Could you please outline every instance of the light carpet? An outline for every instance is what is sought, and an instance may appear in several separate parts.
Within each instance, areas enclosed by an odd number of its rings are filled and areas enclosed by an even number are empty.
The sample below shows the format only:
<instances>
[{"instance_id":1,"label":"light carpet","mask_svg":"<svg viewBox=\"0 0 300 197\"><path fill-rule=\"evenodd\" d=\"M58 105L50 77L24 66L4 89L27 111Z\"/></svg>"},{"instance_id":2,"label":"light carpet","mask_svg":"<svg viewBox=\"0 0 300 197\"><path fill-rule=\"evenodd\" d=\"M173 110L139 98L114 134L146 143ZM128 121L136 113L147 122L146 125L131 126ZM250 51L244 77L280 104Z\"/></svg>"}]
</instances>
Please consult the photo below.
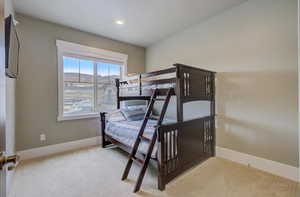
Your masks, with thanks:
<instances>
[{"instance_id":1,"label":"light carpet","mask_svg":"<svg viewBox=\"0 0 300 197\"><path fill-rule=\"evenodd\" d=\"M155 167L149 167L140 192L136 193L132 193L139 167L134 165L127 181L121 181L120 178L127 160L127 154L117 149L103 149L97 146L89 148L21 162L16 171L11 192L9 197L130 197L134 196L157 197L264 197L299 197L300 195L297 183L232 162L217 158L212 158L185 173L167 185L166 190L162 192L157 189L157 181Z\"/></svg>"}]
</instances>

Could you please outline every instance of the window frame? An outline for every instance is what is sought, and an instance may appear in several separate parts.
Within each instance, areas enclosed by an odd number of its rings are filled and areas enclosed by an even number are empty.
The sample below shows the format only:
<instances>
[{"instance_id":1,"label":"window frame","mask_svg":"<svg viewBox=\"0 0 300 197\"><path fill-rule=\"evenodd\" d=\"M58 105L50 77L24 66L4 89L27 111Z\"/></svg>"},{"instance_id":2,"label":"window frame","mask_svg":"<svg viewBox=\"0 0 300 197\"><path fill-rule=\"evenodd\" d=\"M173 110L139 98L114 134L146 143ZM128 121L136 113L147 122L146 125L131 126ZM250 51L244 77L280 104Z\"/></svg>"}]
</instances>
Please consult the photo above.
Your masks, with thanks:
<instances>
[{"instance_id":1,"label":"window frame","mask_svg":"<svg viewBox=\"0 0 300 197\"><path fill-rule=\"evenodd\" d=\"M60 40L56 40L57 51L58 73L58 110L57 121L71 120L91 118L99 118L99 112L86 113L82 114L70 115L65 115L63 109L64 111L64 69L63 58L64 56L78 58L95 61L104 60L108 60L117 62L121 63L121 79L126 77L127 71L127 65L128 55L126 54L120 53L98 48L95 48L65 41ZM97 90L94 90L94 102L96 103L97 94ZM97 71L96 72L94 68L94 77ZM94 85L96 82L94 80Z\"/></svg>"}]
</instances>

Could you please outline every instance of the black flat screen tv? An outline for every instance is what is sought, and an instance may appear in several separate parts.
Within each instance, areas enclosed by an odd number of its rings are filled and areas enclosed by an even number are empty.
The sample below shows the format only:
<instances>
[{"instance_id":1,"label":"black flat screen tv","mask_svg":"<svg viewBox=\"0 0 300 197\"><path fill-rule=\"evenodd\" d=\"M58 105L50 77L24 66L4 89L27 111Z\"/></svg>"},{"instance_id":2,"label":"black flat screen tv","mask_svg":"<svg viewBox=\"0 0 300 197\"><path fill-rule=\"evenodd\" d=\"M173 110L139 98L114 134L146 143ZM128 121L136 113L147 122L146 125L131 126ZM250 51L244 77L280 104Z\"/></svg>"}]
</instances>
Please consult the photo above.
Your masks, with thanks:
<instances>
[{"instance_id":1,"label":"black flat screen tv","mask_svg":"<svg viewBox=\"0 0 300 197\"><path fill-rule=\"evenodd\" d=\"M5 19L5 64L6 76L10 77L11 78L17 78L19 70L19 53L20 45L17 33L15 27L12 14L6 18Z\"/></svg>"}]
</instances>

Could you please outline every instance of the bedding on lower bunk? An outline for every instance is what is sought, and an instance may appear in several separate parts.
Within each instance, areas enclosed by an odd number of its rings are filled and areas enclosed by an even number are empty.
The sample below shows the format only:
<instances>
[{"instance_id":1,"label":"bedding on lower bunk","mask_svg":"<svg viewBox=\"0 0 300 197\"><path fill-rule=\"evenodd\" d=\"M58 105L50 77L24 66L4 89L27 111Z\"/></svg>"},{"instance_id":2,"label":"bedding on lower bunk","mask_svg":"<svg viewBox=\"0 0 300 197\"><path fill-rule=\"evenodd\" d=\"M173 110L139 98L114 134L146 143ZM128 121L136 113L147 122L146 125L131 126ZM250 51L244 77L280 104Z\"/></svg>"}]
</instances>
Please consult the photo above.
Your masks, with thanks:
<instances>
[{"instance_id":1,"label":"bedding on lower bunk","mask_svg":"<svg viewBox=\"0 0 300 197\"><path fill-rule=\"evenodd\" d=\"M128 121L123 115L121 111L117 110L117 111L113 112L108 115L108 117L106 125L105 134L118 141L130 147L133 147L143 120ZM144 136L150 139L151 139L155 131L154 125L155 126L157 122L156 120L148 120L144 133ZM145 154L147 153L149 142L141 141L138 151ZM152 153L152 157L156 157L157 148L156 144ZM175 122L174 120L166 119L162 122L165 123L171 123Z\"/></svg>"}]
</instances>

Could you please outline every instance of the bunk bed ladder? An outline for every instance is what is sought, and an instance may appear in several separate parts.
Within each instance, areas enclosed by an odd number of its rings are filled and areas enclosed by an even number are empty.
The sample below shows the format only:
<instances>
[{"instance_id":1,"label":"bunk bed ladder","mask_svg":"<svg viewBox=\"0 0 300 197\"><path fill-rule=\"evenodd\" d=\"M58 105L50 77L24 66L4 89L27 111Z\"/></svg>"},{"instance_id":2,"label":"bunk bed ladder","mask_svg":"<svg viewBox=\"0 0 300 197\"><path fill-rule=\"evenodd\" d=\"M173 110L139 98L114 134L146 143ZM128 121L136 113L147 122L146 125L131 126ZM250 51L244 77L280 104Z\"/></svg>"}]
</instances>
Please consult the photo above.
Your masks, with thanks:
<instances>
[{"instance_id":1,"label":"bunk bed ladder","mask_svg":"<svg viewBox=\"0 0 300 197\"><path fill-rule=\"evenodd\" d=\"M151 97L151 99L149 105L139 132L131 153L128 160L127 164L122 177L122 180L125 180L127 177L131 168L133 161L135 161L142 165L134 190L134 192L135 192L139 191L147 168L150 160L157 137L157 132L154 132L154 133L151 139L144 137L143 134L149 119L153 120L157 120L157 126L161 125L169 103L171 96L175 94L175 92L173 88L169 88L167 91L167 95L166 95L165 99L157 98L157 96L161 95L159 89L155 89ZM144 160L137 158L136 155L139 146L141 141L144 141L149 142L149 145L147 153L144 158ZM164 101L164 103L161 112L159 116L153 116L152 114L154 106L155 101Z\"/></svg>"}]
</instances>

